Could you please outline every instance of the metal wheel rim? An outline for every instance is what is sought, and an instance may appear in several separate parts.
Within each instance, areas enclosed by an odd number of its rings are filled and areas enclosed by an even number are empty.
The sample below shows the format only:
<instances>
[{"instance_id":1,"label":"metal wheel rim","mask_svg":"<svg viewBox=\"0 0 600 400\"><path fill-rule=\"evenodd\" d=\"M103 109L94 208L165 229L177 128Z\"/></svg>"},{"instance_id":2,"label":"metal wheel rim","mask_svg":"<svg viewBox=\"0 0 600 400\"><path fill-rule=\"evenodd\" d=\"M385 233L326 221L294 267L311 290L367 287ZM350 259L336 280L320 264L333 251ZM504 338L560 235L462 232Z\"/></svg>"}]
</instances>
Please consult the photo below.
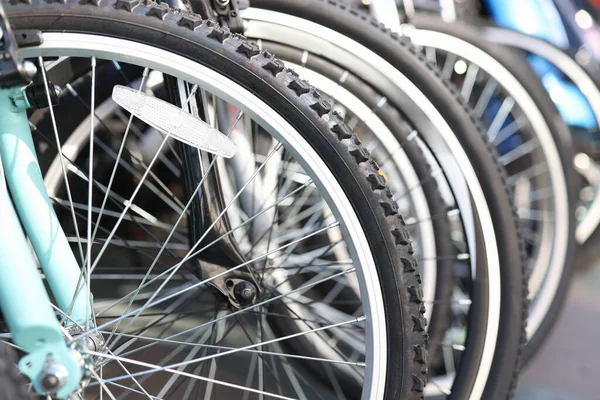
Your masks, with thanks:
<instances>
[{"instance_id":1,"label":"metal wheel rim","mask_svg":"<svg viewBox=\"0 0 600 400\"><path fill-rule=\"evenodd\" d=\"M503 86L523 110L540 141L549 168L552 185L556 223L554 233L544 229L542 242L544 256L536 260L529 286L532 300L529 310L527 329L528 337L533 336L539 327L549 309L560 282L567 253L568 234L570 230L569 205L566 178L562 169L558 151L547 124L533 100L522 86L506 68L493 58L475 46L455 37L439 32L422 29L415 29L411 34L411 39L416 45L441 49L449 53L454 54L477 65Z\"/></svg>"},{"instance_id":2,"label":"metal wheel rim","mask_svg":"<svg viewBox=\"0 0 600 400\"><path fill-rule=\"evenodd\" d=\"M378 72L377 78L382 84L394 87L404 94L407 113L414 118L413 122L424 135L424 139L436 155L446 155L438 158L449 179L465 221L465 227L470 248L474 248L474 234L469 199L464 197L460 198L460 194L471 194L481 222L488 261L489 280L499 285L490 285L488 319L484 352L470 399L480 399L491 368L497 334L500 311L500 275L498 254L492 220L476 175L467 157L447 123L423 93L408 79L385 60L367 48L347 37L324 26L293 16L266 10L249 8L241 13L246 22L246 35L250 37L271 40L276 42L284 40L287 45L306 49L316 54L326 54L346 65L352 65L370 76ZM474 266L471 275L476 275Z\"/></svg>"},{"instance_id":3,"label":"metal wheel rim","mask_svg":"<svg viewBox=\"0 0 600 400\"><path fill-rule=\"evenodd\" d=\"M366 237L360 226L358 219L338 182L312 148L283 118L250 92L214 71L183 57L147 45L126 40L93 35L66 33L44 33L44 42L41 46L22 49L22 57L27 58L42 56L68 56L89 57L93 56L132 64L143 65L177 77L195 83L238 107L268 130L270 134L286 145L307 171L314 175L314 179L341 224L345 237L351 238L351 251L353 258L361 263L361 268L357 268L361 277L360 282L366 318L367 365L365 369L365 383L362 399L382 398L385 387L387 356L387 348L385 336L385 314L382 306L383 302L376 271L370 248L366 244Z\"/></svg>"}]
</instances>

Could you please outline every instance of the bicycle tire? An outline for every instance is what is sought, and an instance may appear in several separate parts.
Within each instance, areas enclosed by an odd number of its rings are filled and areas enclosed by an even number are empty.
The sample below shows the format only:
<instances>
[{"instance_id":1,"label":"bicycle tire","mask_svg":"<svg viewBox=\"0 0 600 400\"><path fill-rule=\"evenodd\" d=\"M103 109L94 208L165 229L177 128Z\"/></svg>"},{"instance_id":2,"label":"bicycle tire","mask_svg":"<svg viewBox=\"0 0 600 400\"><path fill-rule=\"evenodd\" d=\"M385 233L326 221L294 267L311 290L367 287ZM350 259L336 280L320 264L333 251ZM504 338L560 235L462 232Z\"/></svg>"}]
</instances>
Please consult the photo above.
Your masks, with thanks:
<instances>
[{"instance_id":1,"label":"bicycle tire","mask_svg":"<svg viewBox=\"0 0 600 400\"><path fill-rule=\"evenodd\" d=\"M449 34L474 46L491 56L516 78L529 95L546 123L560 161L568 202L564 211L568 217L567 227L560 223L554 228L564 231L566 249L563 259L556 263L561 268L558 274L555 289L547 297L549 301L548 305L543 305L542 316L532 331L528 325L528 340L524 352L524 363L530 360L537 352L550 332L560 312L573 272L574 264L573 260L576 246L575 239L575 209L576 177L572 161L574 156L571 137L568 129L555 106L539 80L523 59L509 49L492 45L481 39L481 35L477 33L477 28L456 24L445 23L438 17L418 13L412 21L417 29L422 29ZM535 297L530 305L530 310L537 306Z\"/></svg>"},{"instance_id":2,"label":"bicycle tire","mask_svg":"<svg viewBox=\"0 0 600 400\"><path fill-rule=\"evenodd\" d=\"M279 12L308 20L334 30L368 48L400 71L423 92L452 128L473 164L486 194L490 210L495 214L493 218L501 260L501 274L510 284L502 284L502 295L501 318L498 341L495 350L491 372L483 393L483 398L504 398L510 396L516 385L525 336L525 324L527 301L527 286L524 248L517 225L516 211L511 201L511 192L494 151L484 139L482 130L469 108L448 83L441 81L440 73L425 61L407 40L391 32L366 14L334 1L252 0L251 7ZM402 110L402 102L390 87L382 87L375 80L356 72L363 79L376 87ZM461 383L460 389L452 393L459 398L467 398L467 394L458 394L460 390L471 390ZM343 65L347 70L354 71L353 65Z\"/></svg>"},{"instance_id":3,"label":"bicycle tire","mask_svg":"<svg viewBox=\"0 0 600 400\"><path fill-rule=\"evenodd\" d=\"M398 110L389 103L378 105L382 97L375 90L358 77L348 73L341 86L350 91L380 118L399 142L416 173L427 201L432 224L437 238L449 238L452 229L449 220L445 217L449 207L444 201L438 187L436 179L431 179L432 175L431 167L418 143L409 139L412 131ZM437 266L436 270L435 297L431 300L435 304L431 316L428 320L429 326L428 330L429 338L428 348L430 356L435 354L449 323L451 302L445 300L450 298L454 283L453 262L452 257L457 253L450 240L435 240L436 254L439 258L436 262ZM304 61L303 67L322 74L330 79L335 80L344 73L344 69L314 54L309 54ZM285 62L302 62L303 51L276 43L262 41L261 46L279 57ZM384 167L380 160L380 168Z\"/></svg>"},{"instance_id":4,"label":"bicycle tire","mask_svg":"<svg viewBox=\"0 0 600 400\"><path fill-rule=\"evenodd\" d=\"M577 63L571 56L555 46L541 39L508 29L490 26L482 26L481 30L484 39L493 43L517 49L526 53L531 53L547 60L557 68L580 89L590 106L600 125L600 88L595 77ZM600 197L596 195L591 201L586 201L585 207L589 210L578 222L575 232L576 241L585 248L585 244L589 237L596 231L600 221ZM595 160L598 155L592 153L590 157ZM586 151L584 145L582 151Z\"/></svg>"}]
</instances>

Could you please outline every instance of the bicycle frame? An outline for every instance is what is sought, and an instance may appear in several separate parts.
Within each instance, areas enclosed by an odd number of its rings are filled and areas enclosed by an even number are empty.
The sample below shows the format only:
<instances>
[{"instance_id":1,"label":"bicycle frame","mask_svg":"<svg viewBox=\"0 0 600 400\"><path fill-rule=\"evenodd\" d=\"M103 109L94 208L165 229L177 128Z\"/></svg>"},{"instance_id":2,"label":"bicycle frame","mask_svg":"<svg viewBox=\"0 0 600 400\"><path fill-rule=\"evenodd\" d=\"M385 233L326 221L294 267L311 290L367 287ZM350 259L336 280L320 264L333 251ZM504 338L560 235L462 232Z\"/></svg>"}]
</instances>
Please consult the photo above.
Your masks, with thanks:
<instances>
[{"instance_id":1,"label":"bicycle frame","mask_svg":"<svg viewBox=\"0 0 600 400\"><path fill-rule=\"evenodd\" d=\"M43 393L41 378L50 363L55 368L61 368L60 375L64 376L64 382L56 394L58 398L65 398L76 389L83 376L81 356L73 358L74 353L65 341L64 329L55 314L21 224L25 230L54 297L61 311L70 317L65 326L87 324L91 310L86 298L87 288L84 281L80 282L80 269L57 218L45 188L32 139L26 111L29 106L23 87L28 81L25 67L18 57L16 43L0 4L0 54L4 60L0 68L2 80L0 84L0 207L2 218L2 228L0 232L0 306L11 333L12 342L29 354L21 358L19 365L20 370L31 379L37 391ZM12 77L8 83L6 76ZM75 296L78 285L79 293Z\"/></svg>"}]
</instances>

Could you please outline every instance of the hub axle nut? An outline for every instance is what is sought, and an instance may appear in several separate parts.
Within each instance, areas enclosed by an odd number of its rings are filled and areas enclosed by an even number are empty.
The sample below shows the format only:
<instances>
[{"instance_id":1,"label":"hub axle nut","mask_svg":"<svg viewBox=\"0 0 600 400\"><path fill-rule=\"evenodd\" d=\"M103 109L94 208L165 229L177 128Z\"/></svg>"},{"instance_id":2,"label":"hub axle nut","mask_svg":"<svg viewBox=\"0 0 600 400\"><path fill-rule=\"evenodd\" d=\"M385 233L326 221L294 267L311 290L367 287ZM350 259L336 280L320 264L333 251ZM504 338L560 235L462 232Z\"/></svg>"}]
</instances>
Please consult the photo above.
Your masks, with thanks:
<instances>
[{"instance_id":1,"label":"hub axle nut","mask_svg":"<svg viewBox=\"0 0 600 400\"><path fill-rule=\"evenodd\" d=\"M48 360L44 367L43 371L39 378L39 383L40 387L44 392L51 393L56 393L64 384L68 376L68 372L66 368L61 364L53 360Z\"/></svg>"},{"instance_id":2,"label":"hub axle nut","mask_svg":"<svg viewBox=\"0 0 600 400\"><path fill-rule=\"evenodd\" d=\"M233 290L234 297L240 304L245 305L251 303L255 298L257 294L257 290L253 284L247 281L241 281L236 284Z\"/></svg>"}]
</instances>

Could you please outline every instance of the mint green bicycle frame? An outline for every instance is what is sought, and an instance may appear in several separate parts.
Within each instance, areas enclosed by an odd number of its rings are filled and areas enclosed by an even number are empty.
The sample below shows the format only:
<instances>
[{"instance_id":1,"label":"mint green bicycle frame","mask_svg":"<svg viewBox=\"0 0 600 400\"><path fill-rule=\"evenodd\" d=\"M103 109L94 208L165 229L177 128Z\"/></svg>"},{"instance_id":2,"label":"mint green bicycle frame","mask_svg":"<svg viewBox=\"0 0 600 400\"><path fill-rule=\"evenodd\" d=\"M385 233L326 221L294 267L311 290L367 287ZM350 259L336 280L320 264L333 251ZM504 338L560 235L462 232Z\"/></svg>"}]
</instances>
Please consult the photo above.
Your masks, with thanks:
<instances>
[{"instance_id":1,"label":"mint green bicycle frame","mask_svg":"<svg viewBox=\"0 0 600 400\"><path fill-rule=\"evenodd\" d=\"M2 163L0 167L0 306L11 333L12 342L28 353L19 361L19 367L23 373L30 377L36 389L40 391L38 381L45 365L51 358L62 365L68 370L68 378L57 394L57 398L65 398L77 388L83 374L81 362L73 358L71 349L65 339L64 329L51 305L50 299L27 240L31 243L54 299L63 314L69 316L64 325L87 325L91 307L87 298L87 287L85 281L80 278L81 270L62 229L46 190L34 147L26 111L29 105L21 88L0 90L0 156ZM78 287L80 292L74 296Z\"/></svg>"}]
</instances>

